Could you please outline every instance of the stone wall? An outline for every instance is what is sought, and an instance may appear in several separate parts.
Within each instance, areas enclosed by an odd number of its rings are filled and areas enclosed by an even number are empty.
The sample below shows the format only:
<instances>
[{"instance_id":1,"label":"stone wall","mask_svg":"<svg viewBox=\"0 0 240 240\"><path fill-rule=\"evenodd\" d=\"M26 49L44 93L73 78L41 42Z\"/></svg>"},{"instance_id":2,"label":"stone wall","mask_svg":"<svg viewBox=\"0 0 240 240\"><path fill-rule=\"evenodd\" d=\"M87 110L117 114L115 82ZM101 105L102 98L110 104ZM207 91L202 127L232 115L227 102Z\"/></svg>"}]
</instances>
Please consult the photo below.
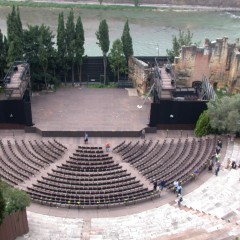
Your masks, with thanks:
<instances>
[{"instance_id":1,"label":"stone wall","mask_svg":"<svg viewBox=\"0 0 240 240\"><path fill-rule=\"evenodd\" d=\"M147 87L147 82L149 74L148 66L149 65L144 62L133 57L129 58L129 79L132 81L134 86L137 90L138 94L142 95L146 93Z\"/></svg>"},{"instance_id":2,"label":"stone wall","mask_svg":"<svg viewBox=\"0 0 240 240\"><path fill-rule=\"evenodd\" d=\"M189 46L183 46L179 57L175 58L175 62L174 66L177 80L177 84L186 86L191 87L193 81L201 81L204 74L209 80L211 84L220 88L227 85L232 92L238 92L240 89L240 66L239 68L240 53L238 48L239 44L239 39L234 43L228 43L228 37L223 37L211 42L209 39L205 39L205 43L203 47Z\"/></svg>"}]
</instances>

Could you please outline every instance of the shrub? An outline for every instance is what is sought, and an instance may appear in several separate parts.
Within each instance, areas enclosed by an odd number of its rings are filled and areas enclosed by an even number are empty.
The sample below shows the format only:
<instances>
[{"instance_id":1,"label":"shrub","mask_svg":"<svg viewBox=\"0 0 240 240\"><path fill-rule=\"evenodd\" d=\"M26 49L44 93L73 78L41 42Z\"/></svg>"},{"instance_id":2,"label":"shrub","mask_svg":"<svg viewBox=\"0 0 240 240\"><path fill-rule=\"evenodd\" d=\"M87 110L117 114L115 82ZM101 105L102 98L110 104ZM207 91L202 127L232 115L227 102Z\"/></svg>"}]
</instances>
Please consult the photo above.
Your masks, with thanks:
<instances>
[{"instance_id":1,"label":"shrub","mask_svg":"<svg viewBox=\"0 0 240 240\"><path fill-rule=\"evenodd\" d=\"M3 197L2 189L0 189L0 224L1 224L4 218L5 208L5 204L6 206L5 201Z\"/></svg>"},{"instance_id":2,"label":"shrub","mask_svg":"<svg viewBox=\"0 0 240 240\"><path fill-rule=\"evenodd\" d=\"M6 204L5 205L5 212L6 214L10 214L17 211L22 210L28 206L30 205L30 199L26 192L23 191L12 187L7 184L8 183L2 182L0 184L0 190L2 191L4 200Z\"/></svg>"},{"instance_id":3,"label":"shrub","mask_svg":"<svg viewBox=\"0 0 240 240\"><path fill-rule=\"evenodd\" d=\"M197 122L196 127L194 131L196 136L200 137L212 133L212 128L211 130L210 122L209 118L207 114L207 110L205 110L199 117L199 118Z\"/></svg>"}]
</instances>

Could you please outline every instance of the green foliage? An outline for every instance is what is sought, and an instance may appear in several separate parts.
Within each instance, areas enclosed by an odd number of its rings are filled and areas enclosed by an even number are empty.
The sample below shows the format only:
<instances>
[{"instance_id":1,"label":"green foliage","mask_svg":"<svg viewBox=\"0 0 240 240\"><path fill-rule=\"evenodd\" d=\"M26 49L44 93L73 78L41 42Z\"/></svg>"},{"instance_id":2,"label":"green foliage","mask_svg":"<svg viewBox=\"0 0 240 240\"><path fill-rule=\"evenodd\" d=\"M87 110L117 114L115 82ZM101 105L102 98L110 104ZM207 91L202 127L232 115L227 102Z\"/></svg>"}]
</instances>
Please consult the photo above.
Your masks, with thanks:
<instances>
[{"instance_id":1,"label":"green foliage","mask_svg":"<svg viewBox=\"0 0 240 240\"><path fill-rule=\"evenodd\" d=\"M1 224L4 218L5 208L6 204L4 199L3 196L2 189L0 189L0 224Z\"/></svg>"},{"instance_id":2,"label":"green foliage","mask_svg":"<svg viewBox=\"0 0 240 240\"><path fill-rule=\"evenodd\" d=\"M217 130L221 133L232 133L239 132L240 130L240 94L235 94L237 95L231 96L233 97L225 96L221 98L216 98L216 101L212 100L208 102L208 115L210 119L210 124L212 128Z\"/></svg>"},{"instance_id":3,"label":"green foliage","mask_svg":"<svg viewBox=\"0 0 240 240\"><path fill-rule=\"evenodd\" d=\"M95 83L93 84L88 84L87 87L90 88L116 88L117 84L116 86L116 83L111 83L107 85L106 85L99 83L100 84Z\"/></svg>"},{"instance_id":4,"label":"green foliage","mask_svg":"<svg viewBox=\"0 0 240 240\"><path fill-rule=\"evenodd\" d=\"M98 31L96 32L96 36L98 41L97 43L100 47L102 51L103 55L104 71L104 84L108 83L107 82L106 70L107 66L107 56L106 58L107 53L109 50L110 43L109 36L109 30L108 25L106 20L105 19L100 22L100 23Z\"/></svg>"},{"instance_id":5,"label":"green foliage","mask_svg":"<svg viewBox=\"0 0 240 240\"><path fill-rule=\"evenodd\" d=\"M178 37L174 35L172 39L172 48L171 50L167 49L167 53L170 61L173 62L175 57L179 56L180 52L182 46L188 46L192 44L192 41L193 35L190 31L189 28L186 33L184 31L180 30L179 29L179 33Z\"/></svg>"},{"instance_id":6,"label":"green foliage","mask_svg":"<svg viewBox=\"0 0 240 240\"><path fill-rule=\"evenodd\" d=\"M7 46L5 40L6 42L6 39L1 32L1 29L0 31L0 79L3 79L5 74L5 70L7 62L6 63L7 53Z\"/></svg>"},{"instance_id":7,"label":"green foliage","mask_svg":"<svg viewBox=\"0 0 240 240\"><path fill-rule=\"evenodd\" d=\"M77 3L73 4L68 2L61 2L57 1L53 2L45 2L27 1L19 1L17 2L18 6L32 7L39 8L68 8L66 9L72 8L91 9L109 9L126 10L133 11L134 9L135 3L134 1L134 6L114 5L109 5L111 4L106 5L94 4L87 4ZM0 5L3 6L13 6L16 1L8 0L0 0ZM152 10L153 9L157 9L157 7L142 6L141 8L137 8L138 10L141 9L148 9Z\"/></svg>"},{"instance_id":8,"label":"green foliage","mask_svg":"<svg viewBox=\"0 0 240 240\"><path fill-rule=\"evenodd\" d=\"M123 47L122 43L120 39L118 39L113 42L112 48L108 56L109 58L110 66L114 74L117 75L119 82L119 75L120 73L124 73L126 70L126 59L123 52Z\"/></svg>"},{"instance_id":9,"label":"green foliage","mask_svg":"<svg viewBox=\"0 0 240 240\"><path fill-rule=\"evenodd\" d=\"M18 6L16 11L15 6L12 7L12 12L8 14L7 19L7 35L9 44L8 59L8 63L10 63L14 61L14 59L18 58L22 58L23 52L23 32L22 25L20 17L19 9Z\"/></svg>"},{"instance_id":10,"label":"green foliage","mask_svg":"<svg viewBox=\"0 0 240 240\"><path fill-rule=\"evenodd\" d=\"M76 39L75 44L76 50L75 48L76 54L76 60L79 66L79 81L81 84L81 70L83 57L85 49L84 48L85 37L84 36L84 31L80 15L77 20L76 27Z\"/></svg>"},{"instance_id":11,"label":"green foliage","mask_svg":"<svg viewBox=\"0 0 240 240\"><path fill-rule=\"evenodd\" d=\"M212 131L210 124L210 120L208 114L207 115L207 110L205 110L199 117L198 121L197 122L196 127L194 131L196 136L200 137L203 136L210 134Z\"/></svg>"},{"instance_id":12,"label":"green foliage","mask_svg":"<svg viewBox=\"0 0 240 240\"><path fill-rule=\"evenodd\" d=\"M13 212L14 212L25 209L26 207L30 205L30 199L26 192L23 191L9 186L8 184L4 182L0 182L0 190L2 191L4 200L5 200L6 205L5 206L5 212L6 214L10 214Z\"/></svg>"},{"instance_id":13,"label":"green foliage","mask_svg":"<svg viewBox=\"0 0 240 240\"><path fill-rule=\"evenodd\" d=\"M140 0L133 0L134 2L134 6L137 7L140 5Z\"/></svg>"},{"instance_id":14,"label":"green foliage","mask_svg":"<svg viewBox=\"0 0 240 240\"><path fill-rule=\"evenodd\" d=\"M74 16L73 9L71 9L71 11L69 13L66 25L66 47L67 59L70 65L69 68L73 69L72 70L72 85L74 85L74 66L75 58L74 60L75 55L75 51L76 47L75 44L76 34L75 29Z\"/></svg>"},{"instance_id":15,"label":"green foliage","mask_svg":"<svg viewBox=\"0 0 240 240\"><path fill-rule=\"evenodd\" d=\"M229 91L228 87L226 86L224 87L223 87L219 89L215 88L214 90L218 98L221 98L225 96L232 96L234 95L230 92Z\"/></svg>"},{"instance_id":16,"label":"green foliage","mask_svg":"<svg viewBox=\"0 0 240 240\"><path fill-rule=\"evenodd\" d=\"M46 87L46 79L51 79L53 78L56 59L57 57L56 51L53 46L54 44L53 40L54 36L49 27L43 24L40 26L28 26L28 29L24 30L23 34L25 58L27 59L31 67L31 77L33 89L39 90Z\"/></svg>"},{"instance_id":17,"label":"green foliage","mask_svg":"<svg viewBox=\"0 0 240 240\"><path fill-rule=\"evenodd\" d=\"M57 36L57 59L58 65L61 70L60 72L63 72L64 76L65 84L66 85L67 66L66 55L66 33L64 20L64 16L63 12L61 12L58 17L58 21Z\"/></svg>"},{"instance_id":18,"label":"green foliage","mask_svg":"<svg viewBox=\"0 0 240 240\"><path fill-rule=\"evenodd\" d=\"M128 20L127 20L124 26L123 32L121 38L123 46L123 51L126 58L128 60L129 57L133 55L134 52L133 51L132 38L130 34L130 30L128 22Z\"/></svg>"},{"instance_id":19,"label":"green foliage","mask_svg":"<svg viewBox=\"0 0 240 240\"><path fill-rule=\"evenodd\" d=\"M47 77L46 73L47 75L48 61L48 55L43 43L43 36L40 37L38 52L39 60L39 62L42 67L44 73L44 77L45 87L47 90L48 86Z\"/></svg>"},{"instance_id":20,"label":"green foliage","mask_svg":"<svg viewBox=\"0 0 240 240\"><path fill-rule=\"evenodd\" d=\"M109 36L109 30L108 25L106 19L105 19L101 21L99 27L98 31L96 32L96 36L98 41L97 43L100 47L103 53L103 55L107 53L109 50L110 43Z\"/></svg>"}]
</instances>

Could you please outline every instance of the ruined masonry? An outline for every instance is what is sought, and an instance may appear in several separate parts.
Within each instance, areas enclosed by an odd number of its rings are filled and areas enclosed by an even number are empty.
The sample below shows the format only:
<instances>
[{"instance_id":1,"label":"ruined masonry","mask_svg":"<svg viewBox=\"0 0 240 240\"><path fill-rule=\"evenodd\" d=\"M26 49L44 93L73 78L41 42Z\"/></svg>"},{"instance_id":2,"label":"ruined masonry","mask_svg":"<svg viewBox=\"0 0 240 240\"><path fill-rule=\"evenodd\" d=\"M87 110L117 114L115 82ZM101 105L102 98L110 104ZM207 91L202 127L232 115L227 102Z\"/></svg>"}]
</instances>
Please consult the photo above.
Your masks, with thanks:
<instances>
[{"instance_id":1,"label":"ruined masonry","mask_svg":"<svg viewBox=\"0 0 240 240\"><path fill-rule=\"evenodd\" d=\"M209 39L205 39L204 47L198 47L194 45L190 46L183 46L181 50L180 56L175 58L174 67L178 86L179 84L184 86L191 87L194 81L201 81L204 76L208 78L211 84L215 87L219 88L228 87L229 91L233 93L237 93L240 92L240 68L239 64L240 56L240 50L239 39L237 39L235 43L232 44L228 43L228 37L223 37L211 42Z\"/></svg>"}]
</instances>

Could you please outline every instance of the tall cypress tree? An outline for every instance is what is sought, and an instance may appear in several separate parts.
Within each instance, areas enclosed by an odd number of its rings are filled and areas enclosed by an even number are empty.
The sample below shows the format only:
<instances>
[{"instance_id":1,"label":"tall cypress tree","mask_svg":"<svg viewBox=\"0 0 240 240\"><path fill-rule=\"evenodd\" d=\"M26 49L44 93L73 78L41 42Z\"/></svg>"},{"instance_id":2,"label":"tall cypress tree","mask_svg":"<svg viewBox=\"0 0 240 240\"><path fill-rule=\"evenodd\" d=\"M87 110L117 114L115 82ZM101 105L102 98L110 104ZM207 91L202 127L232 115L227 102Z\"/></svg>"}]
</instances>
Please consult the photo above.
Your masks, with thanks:
<instances>
[{"instance_id":1,"label":"tall cypress tree","mask_svg":"<svg viewBox=\"0 0 240 240\"><path fill-rule=\"evenodd\" d=\"M39 62L42 68L44 74L44 78L45 88L48 89L47 75L48 63L48 54L45 48L43 41L43 37L42 35L40 36L38 52Z\"/></svg>"},{"instance_id":2,"label":"tall cypress tree","mask_svg":"<svg viewBox=\"0 0 240 240\"><path fill-rule=\"evenodd\" d=\"M7 50L6 38L1 32L1 28L0 30L0 78L3 79L4 75L4 71L6 67Z\"/></svg>"},{"instance_id":3,"label":"tall cypress tree","mask_svg":"<svg viewBox=\"0 0 240 240\"><path fill-rule=\"evenodd\" d=\"M76 27L76 39L75 44L76 56L76 60L78 63L79 82L81 85L82 77L82 61L85 49L84 48L85 37L84 36L84 31L80 15L77 20Z\"/></svg>"},{"instance_id":4,"label":"tall cypress tree","mask_svg":"<svg viewBox=\"0 0 240 240\"><path fill-rule=\"evenodd\" d=\"M58 20L57 38L57 52L58 62L61 69L63 70L64 74L64 79L66 85L66 79L67 73L66 68L67 63L66 62L66 34L64 20L64 16L62 11L59 15Z\"/></svg>"},{"instance_id":5,"label":"tall cypress tree","mask_svg":"<svg viewBox=\"0 0 240 240\"><path fill-rule=\"evenodd\" d=\"M22 58L23 52L23 33L22 24L21 22L19 8L15 9L15 6L12 7L12 11L7 17L7 33L9 45L8 57L8 61L12 61L16 58Z\"/></svg>"},{"instance_id":6,"label":"tall cypress tree","mask_svg":"<svg viewBox=\"0 0 240 240\"><path fill-rule=\"evenodd\" d=\"M132 38L130 34L130 30L128 22L128 20L127 20L124 26L123 32L121 38L123 46L123 51L127 61L128 61L128 58L133 55L133 51Z\"/></svg>"},{"instance_id":7,"label":"tall cypress tree","mask_svg":"<svg viewBox=\"0 0 240 240\"><path fill-rule=\"evenodd\" d=\"M74 72L75 54L75 41L76 35L75 31L74 16L73 10L71 8L71 11L69 13L66 25L66 46L68 62L70 63L72 72L72 85L74 85Z\"/></svg>"},{"instance_id":8,"label":"tall cypress tree","mask_svg":"<svg viewBox=\"0 0 240 240\"><path fill-rule=\"evenodd\" d=\"M105 19L100 22L100 23L98 31L96 32L96 36L98 40L97 44L99 45L101 49L103 54L104 72L104 84L108 83L107 82L106 72L107 66L107 53L109 50L110 43L109 36L109 30L108 25L106 20Z\"/></svg>"}]
</instances>

